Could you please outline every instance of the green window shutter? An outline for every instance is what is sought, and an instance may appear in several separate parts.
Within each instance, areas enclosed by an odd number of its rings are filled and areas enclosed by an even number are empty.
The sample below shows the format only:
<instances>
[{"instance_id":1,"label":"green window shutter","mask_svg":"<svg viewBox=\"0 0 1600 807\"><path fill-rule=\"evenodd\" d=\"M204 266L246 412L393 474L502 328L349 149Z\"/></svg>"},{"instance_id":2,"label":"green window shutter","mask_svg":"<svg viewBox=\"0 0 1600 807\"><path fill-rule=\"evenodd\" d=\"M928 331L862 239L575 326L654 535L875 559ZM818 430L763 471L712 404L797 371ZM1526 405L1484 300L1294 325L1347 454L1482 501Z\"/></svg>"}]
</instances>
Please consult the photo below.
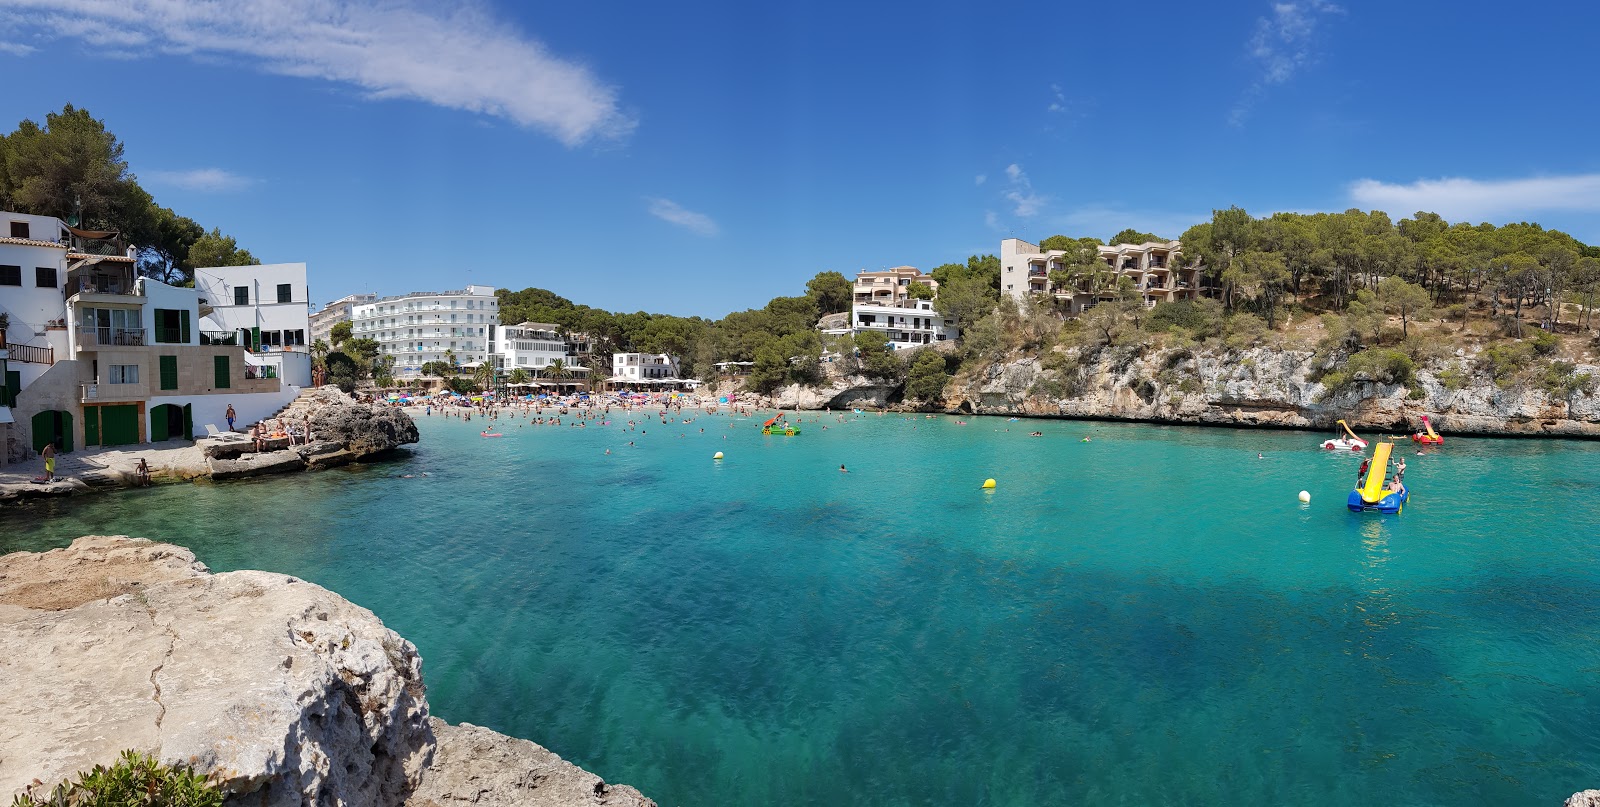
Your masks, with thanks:
<instances>
[{"instance_id":1,"label":"green window shutter","mask_svg":"<svg viewBox=\"0 0 1600 807\"><path fill-rule=\"evenodd\" d=\"M20 371L13 371L8 369L4 374L4 394L0 396L0 405L16 406L16 400L20 390Z\"/></svg>"},{"instance_id":2,"label":"green window shutter","mask_svg":"<svg viewBox=\"0 0 1600 807\"><path fill-rule=\"evenodd\" d=\"M186 309L180 311L181 337L182 344L189 344L191 341L192 330L191 332L190 312Z\"/></svg>"},{"instance_id":3,"label":"green window shutter","mask_svg":"<svg viewBox=\"0 0 1600 807\"><path fill-rule=\"evenodd\" d=\"M231 376L228 356L215 356L215 380L214 387L220 389L226 389L230 388L230 378Z\"/></svg>"},{"instance_id":4,"label":"green window shutter","mask_svg":"<svg viewBox=\"0 0 1600 807\"><path fill-rule=\"evenodd\" d=\"M160 390L176 390L178 386L178 378L177 355L161 355L159 359Z\"/></svg>"}]
</instances>

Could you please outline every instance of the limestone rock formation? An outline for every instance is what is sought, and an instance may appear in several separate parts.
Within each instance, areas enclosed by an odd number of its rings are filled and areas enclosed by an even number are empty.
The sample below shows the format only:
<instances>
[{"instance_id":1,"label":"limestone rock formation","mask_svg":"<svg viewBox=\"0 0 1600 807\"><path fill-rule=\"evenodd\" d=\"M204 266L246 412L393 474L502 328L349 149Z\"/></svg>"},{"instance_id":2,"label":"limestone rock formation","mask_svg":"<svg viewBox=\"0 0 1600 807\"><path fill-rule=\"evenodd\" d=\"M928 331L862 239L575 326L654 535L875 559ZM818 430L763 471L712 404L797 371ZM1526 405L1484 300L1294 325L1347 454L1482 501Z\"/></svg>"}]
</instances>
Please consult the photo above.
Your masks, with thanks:
<instances>
[{"instance_id":1,"label":"limestone rock formation","mask_svg":"<svg viewBox=\"0 0 1600 807\"><path fill-rule=\"evenodd\" d=\"M96 764L110 764L124 748L152 754L165 763L189 765L225 790L231 805L402 805L465 801L512 805L653 805L630 787L613 787L537 746L474 727L453 728L429 718L418 651L370 612L319 586L284 575L249 570L212 575L184 548L123 537L90 536L56 551L0 556L0 744L0 799L32 787L37 794Z\"/></svg>"},{"instance_id":2,"label":"limestone rock formation","mask_svg":"<svg viewBox=\"0 0 1600 807\"><path fill-rule=\"evenodd\" d=\"M1569 797L1564 803L1564 807L1600 807L1600 790L1595 790L1591 789L1576 793Z\"/></svg>"},{"instance_id":3,"label":"limestone rock formation","mask_svg":"<svg viewBox=\"0 0 1600 807\"><path fill-rule=\"evenodd\" d=\"M354 460L402 445L419 442L419 434L415 423L406 413L396 408L361 404L334 387L322 387L305 393L287 408L281 416L291 422L301 422L309 412L313 437L322 440L331 440L342 444Z\"/></svg>"},{"instance_id":4,"label":"limestone rock formation","mask_svg":"<svg viewBox=\"0 0 1600 807\"><path fill-rule=\"evenodd\" d=\"M530 741L512 738L469 724L451 726L433 717L432 727L438 744L432 764L424 774L422 785L410 797L406 807L451 807L467 803L483 807L564 807L568 805L593 805L597 807L655 807L655 803L630 786L608 785L599 777L575 766Z\"/></svg>"}]
</instances>

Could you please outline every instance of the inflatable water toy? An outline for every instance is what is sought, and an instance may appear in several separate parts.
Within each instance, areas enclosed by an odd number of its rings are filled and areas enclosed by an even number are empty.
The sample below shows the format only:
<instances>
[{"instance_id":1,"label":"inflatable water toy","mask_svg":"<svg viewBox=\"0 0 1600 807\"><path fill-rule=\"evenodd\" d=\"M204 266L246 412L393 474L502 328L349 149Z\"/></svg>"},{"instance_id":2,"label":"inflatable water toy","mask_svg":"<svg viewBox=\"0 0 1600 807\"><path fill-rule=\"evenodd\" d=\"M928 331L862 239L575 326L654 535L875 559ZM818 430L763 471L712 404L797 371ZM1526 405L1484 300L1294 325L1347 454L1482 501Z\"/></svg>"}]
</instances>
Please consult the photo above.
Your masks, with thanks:
<instances>
[{"instance_id":1,"label":"inflatable water toy","mask_svg":"<svg viewBox=\"0 0 1600 807\"><path fill-rule=\"evenodd\" d=\"M1368 448L1368 442L1358 437L1350 428L1344 420L1337 420L1336 424L1343 428L1344 436L1324 441L1320 447L1329 450L1347 450L1360 451Z\"/></svg>"},{"instance_id":2,"label":"inflatable water toy","mask_svg":"<svg viewBox=\"0 0 1600 807\"><path fill-rule=\"evenodd\" d=\"M1424 428L1424 432L1418 432L1411 435L1412 442L1425 445L1442 445L1443 438L1435 432L1427 415L1423 415L1422 420Z\"/></svg>"},{"instance_id":3,"label":"inflatable water toy","mask_svg":"<svg viewBox=\"0 0 1600 807\"><path fill-rule=\"evenodd\" d=\"M497 438L505 436L500 433L495 433L483 432L479 434L485 438Z\"/></svg>"},{"instance_id":4,"label":"inflatable water toy","mask_svg":"<svg viewBox=\"0 0 1600 807\"><path fill-rule=\"evenodd\" d=\"M801 430L792 423L778 423L786 417L780 411L778 415L764 422L761 431L762 435L774 435L795 436L800 434Z\"/></svg>"},{"instance_id":5,"label":"inflatable water toy","mask_svg":"<svg viewBox=\"0 0 1600 807\"><path fill-rule=\"evenodd\" d=\"M1365 478L1357 488L1350 493L1347 502L1348 509L1353 512L1376 512L1388 514L1400 514L1409 497L1409 490L1397 480L1392 484L1385 484L1390 457L1394 443L1380 442L1376 447Z\"/></svg>"}]
</instances>

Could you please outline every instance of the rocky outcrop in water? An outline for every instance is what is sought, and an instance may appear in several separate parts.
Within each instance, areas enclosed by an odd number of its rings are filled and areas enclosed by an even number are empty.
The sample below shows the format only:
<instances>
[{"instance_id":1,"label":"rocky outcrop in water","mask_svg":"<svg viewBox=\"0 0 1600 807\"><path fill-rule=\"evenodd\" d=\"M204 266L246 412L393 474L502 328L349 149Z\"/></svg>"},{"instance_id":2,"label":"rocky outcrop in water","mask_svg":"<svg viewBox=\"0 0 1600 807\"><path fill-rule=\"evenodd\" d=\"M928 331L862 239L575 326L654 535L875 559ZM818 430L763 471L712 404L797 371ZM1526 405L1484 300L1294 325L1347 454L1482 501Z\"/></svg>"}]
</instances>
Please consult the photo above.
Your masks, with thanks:
<instances>
[{"instance_id":1,"label":"rocky outcrop in water","mask_svg":"<svg viewBox=\"0 0 1600 807\"><path fill-rule=\"evenodd\" d=\"M340 443L351 459L358 459L406 444L417 443L419 439L418 429L411 417L398 408L363 404L333 387L321 387L306 392L289 405L281 417L292 423L302 423L309 413L313 438Z\"/></svg>"},{"instance_id":2,"label":"rocky outcrop in water","mask_svg":"<svg viewBox=\"0 0 1600 807\"><path fill-rule=\"evenodd\" d=\"M123 537L84 537L65 549L0 556L0 715L0 797L33 786L36 793L98 763L110 764L124 748L152 754L165 763L190 765L221 787L233 805L380 805L427 804L653 805L631 787L611 786L535 745L475 727L452 727L429 717L417 650L366 610L321 587L285 575L254 571L211 574L182 547Z\"/></svg>"}]
</instances>

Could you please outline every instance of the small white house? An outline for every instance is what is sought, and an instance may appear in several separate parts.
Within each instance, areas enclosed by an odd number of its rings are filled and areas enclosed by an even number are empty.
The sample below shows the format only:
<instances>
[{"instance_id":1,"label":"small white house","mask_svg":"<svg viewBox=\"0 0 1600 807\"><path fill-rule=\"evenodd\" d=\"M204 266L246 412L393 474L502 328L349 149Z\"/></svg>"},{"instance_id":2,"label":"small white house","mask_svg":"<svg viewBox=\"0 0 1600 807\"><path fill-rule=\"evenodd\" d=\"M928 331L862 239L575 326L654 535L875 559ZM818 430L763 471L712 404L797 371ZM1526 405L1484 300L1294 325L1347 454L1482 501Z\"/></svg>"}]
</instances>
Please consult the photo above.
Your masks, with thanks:
<instances>
[{"instance_id":1,"label":"small white house","mask_svg":"<svg viewBox=\"0 0 1600 807\"><path fill-rule=\"evenodd\" d=\"M611 381L620 383L661 381L665 383L674 383L678 381L678 360L669 354L618 353L613 355L613 372Z\"/></svg>"}]
</instances>

